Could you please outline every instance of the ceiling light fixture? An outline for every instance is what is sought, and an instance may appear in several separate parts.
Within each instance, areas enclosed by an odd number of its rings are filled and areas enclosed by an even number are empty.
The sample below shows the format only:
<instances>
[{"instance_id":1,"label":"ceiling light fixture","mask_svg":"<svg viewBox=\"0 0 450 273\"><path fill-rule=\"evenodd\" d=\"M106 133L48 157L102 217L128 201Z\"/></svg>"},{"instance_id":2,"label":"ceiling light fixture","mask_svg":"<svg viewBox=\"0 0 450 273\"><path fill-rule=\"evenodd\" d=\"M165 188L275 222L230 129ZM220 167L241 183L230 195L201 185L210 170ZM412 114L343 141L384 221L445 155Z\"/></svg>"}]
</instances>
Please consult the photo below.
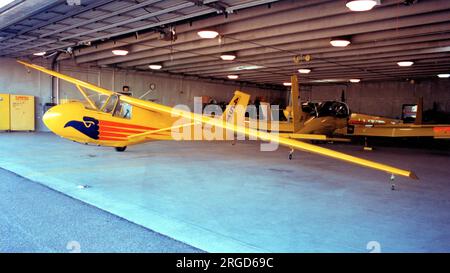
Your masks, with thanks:
<instances>
[{"instance_id":1,"label":"ceiling light fixture","mask_svg":"<svg viewBox=\"0 0 450 273\"><path fill-rule=\"evenodd\" d=\"M217 31L209 30L202 30L197 33L201 38L206 39L212 39L216 38L219 34Z\"/></svg>"},{"instance_id":2,"label":"ceiling light fixture","mask_svg":"<svg viewBox=\"0 0 450 273\"><path fill-rule=\"evenodd\" d=\"M352 11L367 11L373 9L379 2L375 0L350 0L352 1L347 1L346 6L348 8Z\"/></svg>"},{"instance_id":3,"label":"ceiling light fixture","mask_svg":"<svg viewBox=\"0 0 450 273\"><path fill-rule=\"evenodd\" d=\"M229 80L230 79L234 80L239 78L239 76L237 75L229 75L227 76Z\"/></svg>"},{"instance_id":4,"label":"ceiling light fixture","mask_svg":"<svg viewBox=\"0 0 450 273\"><path fill-rule=\"evenodd\" d=\"M352 83L358 83L362 80L358 79L350 79L349 81Z\"/></svg>"},{"instance_id":5,"label":"ceiling light fixture","mask_svg":"<svg viewBox=\"0 0 450 273\"><path fill-rule=\"evenodd\" d=\"M221 54L220 58L225 61L231 61L235 59L236 58L236 54L232 53L224 53L222 54Z\"/></svg>"},{"instance_id":6,"label":"ceiling light fixture","mask_svg":"<svg viewBox=\"0 0 450 273\"><path fill-rule=\"evenodd\" d=\"M123 56L128 55L129 51L128 50L120 49L116 49L112 50L112 53L115 55L119 56Z\"/></svg>"},{"instance_id":7,"label":"ceiling light fixture","mask_svg":"<svg viewBox=\"0 0 450 273\"><path fill-rule=\"evenodd\" d=\"M450 78L450 74L438 74L437 76L440 78Z\"/></svg>"},{"instance_id":8,"label":"ceiling light fixture","mask_svg":"<svg viewBox=\"0 0 450 273\"><path fill-rule=\"evenodd\" d=\"M239 71L244 70L251 70L264 68L263 66L253 65L243 65L241 66L235 67L233 70Z\"/></svg>"},{"instance_id":9,"label":"ceiling light fixture","mask_svg":"<svg viewBox=\"0 0 450 273\"><path fill-rule=\"evenodd\" d=\"M293 84L290 82L284 82L283 85L286 86L290 86Z\"/></svg>"},{"instance_id":10,"label":"ceiling light fixture","mask_svg":"<svg viewBox=\"0 0 450 273\"><path fill-rule=\"evenodd\" d=\"M402 61L397 63L399 65L397 66L404 67L408 67L413 65L415 63L411 61Z\"/></svg>"},{"instance_id":11,"label":"ceiling light fixture","mask_svg":"<svg viewBox=\"0 0 450 273\"><path fill-rule=\"evenodd\" d=\"M162 65L158 64L153 64L149 65L149 68L153 70L158 70L162 68Z\"/></svg>"},{"instance_id":12,"label":"ceiling light fixture","mask_svg":"<svg viewBox=\"0 0 450 273\"><path fill-rule=\"evenodd\" d=\"M45 51L43 52L39 52L32 54L35 56L43 56L47 53Z\"/></svg>"},{"instance_id":13,"label":"ceiling light fixture","mask_svg":"<svg viewBox=\"0 0 450 273\"><path fill-rule=\"evenodd\" d=\"M320 80L312 80L312 82L319 83L324 83L339 82L346 82L349 80L347 79L322 79Z\"/></svg>"},{"instance_id":14,"label":"ceiling light fixture","mask_svg":"<svg viewBox=\"0 0 450 273\"><path fill-rule=\"evenodd\" d=\"M311 71L311 69L303 68L304 69L299 69L298 72L302 74L309 74Z\"/></svg>"},{"instance_id":15,"label":"ceiling light fixture","mask_svg":"<svg viewBox=\"0 0 450 273\"><path fill-rule=\"evenodd\" d=\"M0 0L0 8L2 8L8 5L13 2L15 1L13 0Z\"/></svg>"},{"instance_id":16,"label":"ceiling light fixture","mask_svg":"<svg viewBox=\"0 0 450 273\"><path fill-rule=\"evenodd\" d=\"M346 38L339 37L341 38L332 38L330 42L331 45L335 47L344 47L348 46L351 42L350 41L350 39Z\"/></svg>"}]
</instances>

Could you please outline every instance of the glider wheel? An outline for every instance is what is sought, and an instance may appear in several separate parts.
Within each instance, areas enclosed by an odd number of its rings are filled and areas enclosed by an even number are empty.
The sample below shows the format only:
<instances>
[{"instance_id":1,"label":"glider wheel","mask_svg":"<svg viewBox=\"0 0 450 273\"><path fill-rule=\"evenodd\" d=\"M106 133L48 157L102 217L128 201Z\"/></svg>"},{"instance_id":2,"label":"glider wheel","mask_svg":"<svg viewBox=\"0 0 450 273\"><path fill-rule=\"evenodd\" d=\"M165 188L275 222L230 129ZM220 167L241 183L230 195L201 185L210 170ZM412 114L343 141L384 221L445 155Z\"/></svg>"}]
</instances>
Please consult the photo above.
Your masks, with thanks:
<instances>
[{"instance_id":1,"label":"glider wheel","mask_svg":"<svg viewBox=\"0 0 450 273\"><path fill-rule=\"evenodd\" d=\"M293 156L294 150L292 147L289 153L289 157L288 155L289 160L292 160Z\"/></svg>"},{"instance_id":2,"label":"glider wheel","mask_svg":"<svg viewBox=\"0 0 450 273\"><path fill-rule=\"evenodd\" d=\"M124 152L126 150L127 146L123 146L125 147L115 147L115 150L118 152Z\"/></svg>"}]
</instances>

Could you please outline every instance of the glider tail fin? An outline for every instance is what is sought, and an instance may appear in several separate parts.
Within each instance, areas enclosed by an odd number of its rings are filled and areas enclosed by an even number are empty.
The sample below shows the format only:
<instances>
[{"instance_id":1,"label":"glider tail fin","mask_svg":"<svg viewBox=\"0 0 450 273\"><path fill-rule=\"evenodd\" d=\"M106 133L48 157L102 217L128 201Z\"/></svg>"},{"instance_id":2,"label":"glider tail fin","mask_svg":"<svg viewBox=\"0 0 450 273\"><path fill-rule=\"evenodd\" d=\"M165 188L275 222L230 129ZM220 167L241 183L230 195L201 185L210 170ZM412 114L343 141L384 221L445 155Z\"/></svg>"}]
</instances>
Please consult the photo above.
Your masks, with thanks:
<instances>
[{"instance_id":1,"label":"glider tail fin","mask_svg":"<svg viewBox=\"0 0 450 273\"><path fill-rule=\"evenodd\" d=\"M240 91L235 91L234 95L230 102L227 106L225 111L222 116L225 121L227 122L231 121L236 120L238 119L239 115L245 115L245 112L250 99L250 95Z\"/></svg>"}]
</instances>

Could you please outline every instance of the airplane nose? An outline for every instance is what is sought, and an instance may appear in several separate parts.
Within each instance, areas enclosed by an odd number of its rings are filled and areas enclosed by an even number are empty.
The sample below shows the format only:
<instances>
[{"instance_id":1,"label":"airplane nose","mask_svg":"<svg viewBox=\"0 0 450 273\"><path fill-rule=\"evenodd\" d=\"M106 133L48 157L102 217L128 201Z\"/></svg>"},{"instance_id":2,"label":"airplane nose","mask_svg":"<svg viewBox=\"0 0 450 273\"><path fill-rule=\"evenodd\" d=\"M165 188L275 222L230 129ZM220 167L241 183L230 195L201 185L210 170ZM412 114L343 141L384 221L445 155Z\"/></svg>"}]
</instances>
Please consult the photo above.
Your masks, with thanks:
<instances>
[{"instance_id":1,"label":"airplane nose","mask_svg":"<svg viewBox=\"0 0 450 273\"><path fill-rule=\"evenodd\" d=\"M43 116L43 121L47 128L51 130L51 131L55 131L56 127L60 122L61 118L61 113L60 109L61 105L57 105L49 109Z\"/></svg>"}]
</instances>

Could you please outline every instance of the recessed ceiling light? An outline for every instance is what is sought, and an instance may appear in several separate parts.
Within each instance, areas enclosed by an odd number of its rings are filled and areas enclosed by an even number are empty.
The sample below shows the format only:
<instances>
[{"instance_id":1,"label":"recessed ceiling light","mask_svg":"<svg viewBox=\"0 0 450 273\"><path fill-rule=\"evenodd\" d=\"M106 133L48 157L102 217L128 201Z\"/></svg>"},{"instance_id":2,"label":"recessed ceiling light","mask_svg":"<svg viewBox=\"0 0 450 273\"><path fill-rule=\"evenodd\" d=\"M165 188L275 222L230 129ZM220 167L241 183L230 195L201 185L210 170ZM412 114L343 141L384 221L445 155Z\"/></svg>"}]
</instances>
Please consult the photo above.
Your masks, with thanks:
<instances>
[{"instance_id":1,"label":"recessed ceiling light","mask_svg":"<svg viewBox=\"0 0 450 273\"><path fill-rule=\"evenodd\" d=\"M415 63L411 61L400 61L402 62L398 62L397 64L402 67L408 67L413 65Z\"/></svg>"},{"instance_id":2,"label":"recessed ceiling light","mask_svg":"<svg viewBox=\"0 0 450 273\"><path fill-rule=\"evenodd\" d=\"M263 66L253 65L242 65L244 66L239 66L233 69L238 71L243 70L252 70L257 69L264 68Z\"/></svg>"},{"instance_id":3,"label":"recessed ceiling light","mask_svg":"<svg viewBox=\"0 0 450 273\"><path fill-rule=\"evenodd\" d=\"M122 49L116 49L112 50L112 53L115 55L120 56L124 56L128 54L129 52L129 51Z\"/></svg>"},{"instance_id":4,"label":"recessed ceiling light","mask_svg":"<svg viewBox=\"0 0 450 273\"><path fill-rule=\"evenodd\" d=\"M212 39L216 38L219 34L217 31L209 30L202 30L197 33L201 38L206 39Z\"/></svg>"},{"instance_id":5,"label":"recessed ceiling light","mask_svg":"<svg viewBox=\"0 0 450 273\"><path fill-rule=\"evenodd\" d=\"M335 47L345 47L349 45L351 43L349 39L345 38L332 38L330 42L331 45Z\"/></svg>"},{"instance_id":6,"label":"recessed ceiling light","mask_svg":"<svg viewBox=\"0 0 450 273\"><path fill-rule=\"evenodd\" d=\"M349 81L353 83L358 83L362 80L358 79L350 79Z\"/></svg>"},{"instance_id":7,"label":"recessed ceiling light","mask_svg":"<svg viewBox=\"0 0 450 273\"><path fill-rule=\"evenodd\" d=\"M346 3L347 8L348 8L352 11L366 11L370 10L378 4L376 0L351 0Z\"/></svg>"},{"instance_id":8,"label":"recessed ceiling light","mask_svg":"<svg viewBox=\"0 0 450 273\"><path fill-rule=\"evenodd\" d=\"M35 56L43 56L47 53L45 51L43 52L39 52L32 54Z\"/></svg>"},{"instance_id":9,"label":"recessed ceiling light","mask_svg":"<svg viewBox=\"0 0 450 273\"><path fill-rule=\"evenodd\" d=\"M0 0L0 8L2 8L15 1L13 0Z\"/></svg>"},{"instance_id":10,"label":"recessed ceiling light","mask_svg":"<svg viewBox=\"0 0 450 273\"><path fill-rule=\"evenodd\" d=\"M319 83L323 83L338 82L346 82L349 80L347 79L322 79L320 80L312 80L312 82Z\"/></svg>"},{"instance_id":11,"label":"recessed ceiling light","mask_svg":"<svg viewBox=\"0 0 450 273\"><path fill-rule=\"evenodd\" d=\"M236 55L232 53L223 53L225 54L221 54L220 58L225 61L231 61L235 59L236 57Z\"/></svg>"},{"instance_id":12,"label":"recessed ceiling light","mask_svg":"<svg viewBox=\"0 0 450 273\"><path fill-rule=\"evenodd\" d=\"M293 84L290 82L284 82L283 85L286 86L290 86Z\"/></svg>"},{"instance_id":13,"label":"recessed ceiling light","mask_svg":"<svg viewBox=\"0 0 450 273\"><path fill-rule=\"evenodd\" d=\"M440 78L450 78L450 74L438 74L437 76Z\"/></svg>"},{"instance_id":14,"label":"recessed ceiling light","mask_svg":"<svg viewBox=\"0 0 450 273\"><path fill-rule=\"evenodd\" d=\"M162 68L162 65L158 64L153 64L149 65L149 68L154 70L158 70Z\"/></svg>"},{"instance_id":15,"label":"recessed ceiling light","mask_svg":"<svg viewBox=\"0 0 450 273\"><path fill-rule=\"evenodd\" d=\"M227 75L228 79L237 79L240 77L237 75L228 75L228 77Z\"/></svg>"},{"instance_id":16,"label":"recessed ceiling light","mask_svg":"<svg viewBox=\"0 0 450 273\"><path fill-rule=\"evenodd\" d=\"M302 74L307 74L311 72L311 69L310 69L302 68L304 69L299 69L298 72Z\"/></svg>"}]
</instances>

